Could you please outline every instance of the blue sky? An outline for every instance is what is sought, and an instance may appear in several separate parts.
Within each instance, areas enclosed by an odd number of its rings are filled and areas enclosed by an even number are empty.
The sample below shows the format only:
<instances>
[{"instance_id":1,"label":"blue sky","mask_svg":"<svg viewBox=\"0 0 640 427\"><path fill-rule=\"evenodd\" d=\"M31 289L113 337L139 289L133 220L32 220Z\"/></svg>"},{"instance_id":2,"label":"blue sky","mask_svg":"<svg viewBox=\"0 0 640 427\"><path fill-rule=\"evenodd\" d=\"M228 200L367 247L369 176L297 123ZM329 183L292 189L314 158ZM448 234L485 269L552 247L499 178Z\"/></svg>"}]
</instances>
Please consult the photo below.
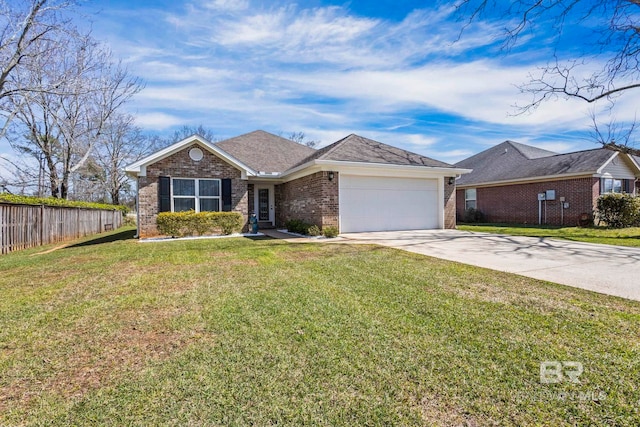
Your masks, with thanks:
<instances>
[{"instance_id":1,"label":"blue sky","mask_svg":"<svg viewBox=\"0 0 640 427\"><path fill-rule=\"evenodd\" d=\"M135 75L146 81L146 88L126 107L137 116L137 124L150 133L167 134L184 125L204 125L222 139L258 129L286 134L299 130L325 146L352 132L451 163L509 139L561 152L597 147L589 137L589 106L576 101L548 102L532 114L514 116L514 105L527 103L528 98L520 94L516 85L525 82L529 73L546 64L553 51L551 25L539 26L534 33L526 33L509 53L501 52L500 30L509 24L504 17L484 17L471 25L457 42L461 26L449 2L387 0L346 2L313 0L300 2L237 0L147 1L112 0L86 2L81 9L92 23L94 37L107 43ZM587 23L565 25L564 45L575 54L590 50ZM633 120L636 110L631 93L620 98L614 112L618 120Z\"/></svg>"}]
</instances>

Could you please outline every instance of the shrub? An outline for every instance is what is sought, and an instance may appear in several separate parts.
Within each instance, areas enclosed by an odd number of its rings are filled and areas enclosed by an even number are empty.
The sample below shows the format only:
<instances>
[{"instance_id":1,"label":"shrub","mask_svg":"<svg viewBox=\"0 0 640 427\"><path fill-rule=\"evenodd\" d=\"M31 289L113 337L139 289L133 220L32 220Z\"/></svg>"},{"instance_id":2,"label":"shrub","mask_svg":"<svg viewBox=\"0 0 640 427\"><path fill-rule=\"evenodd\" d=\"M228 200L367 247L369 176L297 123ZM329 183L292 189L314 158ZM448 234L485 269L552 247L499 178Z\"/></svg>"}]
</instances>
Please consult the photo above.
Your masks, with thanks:
<instances>
[{"instance_id":1,"label":"shrub","mask_svg":"<svg viewBox=\"0 0 640 427\"><path fill-rule=\"evenodd\" d=\"M205 212L197 213L194 210L182 212L165 212L158 214L156 222L158 230L161 234L176 237L209 234L222 234L227 235L241 231L244 221L242 215L237 212Z\"/></svg>"},{"instance_id":2,"label":"shrub","mask_svg":"<svg viewBox=\"0 0 640 427\"><path fill-rule=\"evenodd\" d=\"M334 226L328 226L323 228L323 233L325 237L330 238L334 238L338 236L339 232L339 231L338 227Z\"/></svg>"},{"instance_id":3,"label":"shrub","mask_svg":"<svg viewBox=\"0 0 640 427\"><path fill-rule=\"evenodd\" d=\"M241 231L244 224L244 220L243 216L239 213L235 212L219 212L212 214L216 214L215 223L221 230L222 234L227 235L235 233Z\"/></svg>"},{"instance_id":4,"label":"shrub","mask_svg":"<svg viewBox=\"0 0 640 427\"><path fill-rule=\"evenodd\" d=\"M640 221L640 198L627 194L610 193L600 196L597 201L597 211L599 220L604 222L608 227L617 228L631 227Z\"/></svg>"},{"instance_id":5,"label":"shrub","mask_svg":"<svg viewBox=\"0 0 640 427\"><path fill-rule=\"evenodd\" d=\"M310 236L320 236L322 233L320 228L316 225L312 225L308 228L307 233Z\"/></svg>"},{"instance_id":6,"label":"shrub","mask_svg":"<svg viewBox=\"0 0 640 427\"><path fill-rule=\"evenodd\" d=\"M129 212L128 206L120 205L114 205L98 203L78 201L49 197L40 197L16 195L6 193L2 193L0 196L0 202L3 202L16 204L39 205L76 208L111 210L120 210L124 216Z\"/></svg>"},{"instance_id":7,"label":"shrub","mask_svg":"<svg viewBox=\"0 0 640 427\"><path fill-rule=\"evenodd\" d=\"M464 212L463 222L468 223L473 223L484 222L485 218L484 214L480 211L474 208L469 208Z\"/></svg>"},{"instance_id":8,"label":"shrub","mask_svg":"<svg viewBox=\"0 0 640 427\"><path fill-rule=\"evenodd\" d=\"M285 226L289 232L306 235L309 234L309 228L313 225L306 223L301 220L294 219L286 222Z\"/></svg>"}]
</instances>

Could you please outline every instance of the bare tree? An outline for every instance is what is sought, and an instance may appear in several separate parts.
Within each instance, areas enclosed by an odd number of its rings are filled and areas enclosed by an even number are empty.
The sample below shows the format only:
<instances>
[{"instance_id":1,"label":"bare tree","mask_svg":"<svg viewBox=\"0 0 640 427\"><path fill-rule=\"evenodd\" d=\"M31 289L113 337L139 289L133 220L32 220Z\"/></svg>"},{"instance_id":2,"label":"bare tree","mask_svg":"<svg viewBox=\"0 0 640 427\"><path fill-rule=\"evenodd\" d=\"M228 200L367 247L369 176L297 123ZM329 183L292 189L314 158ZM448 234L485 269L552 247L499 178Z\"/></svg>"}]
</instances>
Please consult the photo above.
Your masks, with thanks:
<instances>
[{"instance_id":1,"label":"bare tree","mask_svg":"<svg viewBox=\"0 0 640 427\"><path fill-rule=\"evenodd\" d=\"M457 9L468 25L492 12L509 19L510 24L504 29L504 47L507 51L523 37L533 35L541 25L550 25L555 31L555 53L547 65L532 73L528 82L520 86L521 92L531 95L530 102L519 107L520 112L527 112L537 108L546 101L560 97L577 99L589 103L608 100L610 109L614 106L616 99L624 93L640 89L640 0L609 0L599 1L577 0L551 0L547 1L533 0L516 0L508 2L499 2L492 0L458 0ZM582 51L578 49L573 40L566 53L560 44L566 26L584 24L582 28L591 32L592 40L587 41Z\"/></svg>"},{"instance_id":2,"label":"bare tree","mask_svg":"<svg viewBox=\"0 0 640 427\"><path fill-rule=\"evenodd\" d=\"M55 90L58 81L51 81L48 86L34 85L32 80L20 78L31 71L34 67L39 58L47 54L46 50L55 46L51 41L63 42L64 38L60 36L66 32L69 27L69 21L64 16L64 12L71 9L74 1L40 0L23 0L13 1L1 0L0 5L0 112L4 117L3 123L0 123L0 137L4 136L15 114L15 99L23 95L41 91L50 91ZM13 97L12 102L6 102L7 97Z\"/></svg>"},{"instance_id":3,"label":"bare tree","mask_svg":"<svg viewBox=\"0 0 640 427\"><path fill-rule=\"evenodd\" d=\"M138 79L129 75L126 69L112 60L111 53L87 35L80 35L76 33L63 44L52 41L53 45L43 49L47 54L39 57L37 65L24 79L29 80L34 87L46 87L55 82L55 91L37 91L11 98L16 112L15 134L19 137L12 139L12 146L23 153L26 148L44 155L52 196L64 198L68 195L70 175L84 166L109 119L128 100L141 89L142 85ZM26 133L27 138L19 138ZM50 41L42 41L45 45Z\"/></svg>"},{"instance_id":4,"label":"bare tree","mask_svg":"<svg viewBox=\"0 0 640 427\"><path fill-rule=\"evenodd\" d=\"M109 195L110 202L114 204L120 204L122 195L131 189L131 182L124 172L125 166L138 160L154 151L154 140L143 134L141 129L135 125L133 116L125 114L116 114L109 119L97 144L94 151L91 164L95 166L93 175L104 192Z\"/></svg>"},{"instance_id":5,"label":"bare tree","mask_svg":"<svg viewBox=\"0 0 640 427\"><path fill-rule=\"evenodd\" d=\"M630 154L637 155L639 151L632 147L633 143L633 137L637 127L637 121L635 120L629 125L624 125L611 118L605 122L600 121L595 113L591 111L590 115L592 123L591 130L591 138L604 147Z\"/></svg>"},{"instance_id":6,"label":"bare tree","mask_svg":"<svg viewBox=\"0 0 640 427\"><path fill-rule=\"evenodd\" d=\"M210 142L216 142L219 140L212 129L206 128L201 124L197 126L191 126L185 125L178 129L174 133L171 137L166 139L167 145L177 142L196 134L204 138Z\"/></svg>"},{"instance_id":7,"label":"bare tree","mask_svg":"<svg viewBox=\"0 0 640 427\"><path fill-rule=\"evenodd\" d=\"M306 137L305 133L301 131L297 132L291 132L287 138L287 139L303 145L305 145L311 148L315 148L320 142L321 141L311 140L307 140Z\"/></svg>"}]
</instances>

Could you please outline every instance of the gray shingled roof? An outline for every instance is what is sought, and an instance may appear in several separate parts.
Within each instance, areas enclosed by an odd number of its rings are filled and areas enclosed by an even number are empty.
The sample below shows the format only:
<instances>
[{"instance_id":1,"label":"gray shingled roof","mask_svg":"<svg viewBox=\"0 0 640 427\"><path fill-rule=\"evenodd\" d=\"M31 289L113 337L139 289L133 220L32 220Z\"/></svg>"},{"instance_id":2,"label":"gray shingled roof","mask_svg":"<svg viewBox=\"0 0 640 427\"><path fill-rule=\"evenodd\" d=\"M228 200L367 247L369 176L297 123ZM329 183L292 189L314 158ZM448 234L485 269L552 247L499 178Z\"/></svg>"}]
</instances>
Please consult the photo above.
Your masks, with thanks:
<instances>
[{"instance_id":1,"label":"gray shingled roof","mask_svg":"<svg viewBox=\"0 0 640 427\"><path fill-rule=\"evenodd\" d=\"M258 172L282 172L290 168L305 158L316 152L316 150L306 146L264 131L260 130L217 142L215 145L235 158L248 166Z\"/></svg>"},{"instance_id":2,"label":"gray shingled roof","mask_svg":"<svg viewBox=\"0 0 640 427\"><path fill-rule=\"evenodd\" d=\"M500 144L455 164L456 167L474 169L471 173L463 175L457 180L457 185L471 185L483 183L505 181L565 174L594 174L614 153L610 150L601 148L564 154L559 154L518 143L506 141Z\"/></svg>"},{"instance_id":3,"label":"gray shingled roof","mask_svg":"<svg viewBox=\"0 0 640 427\"><path fill-rule=\"evenodd\" d=\"M317 151L301 161L296 165L298 166L313 160L322 160L384 164L397 165L439 167L452 168L452 165L417 154L395 147L353 134L348 136L332 144Z\"/></svg>"}]
</instances>

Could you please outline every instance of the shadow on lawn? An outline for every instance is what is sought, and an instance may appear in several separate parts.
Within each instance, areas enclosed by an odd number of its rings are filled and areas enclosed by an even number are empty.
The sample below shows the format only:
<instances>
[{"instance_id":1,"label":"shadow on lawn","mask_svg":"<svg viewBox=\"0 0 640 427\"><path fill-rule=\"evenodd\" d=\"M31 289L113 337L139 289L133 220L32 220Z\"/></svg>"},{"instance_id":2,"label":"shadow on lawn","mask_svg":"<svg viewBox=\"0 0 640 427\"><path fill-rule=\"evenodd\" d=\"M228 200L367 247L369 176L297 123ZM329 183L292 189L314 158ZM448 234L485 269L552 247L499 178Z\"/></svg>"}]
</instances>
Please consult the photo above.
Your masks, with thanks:
<instances>
[{"instance_id":1,"label":"shadow on lawn","mask_svg":"<svg viewBox=\"0 0 640 427\"><path fill-rule=\"evenodd\" d=\"M65 249L87 246L95 245L113 242L117 241L133 239L136 233L135 229L131 230L127 230L103 236L93 239L71 245L65 247Z\"/></svg>"},{"instance_id":2,"label":"shadow on lawn","mask_svg":"<svg viewBox=\"0 0 640 427\"><path fill-rule=\"evenodd\" d=\"M253 236L249 235L244 235L243 237L250 240L255 241L274 240L278 240L274 238L266 235L257 235Z\"/></svg>"}]
</instances>

